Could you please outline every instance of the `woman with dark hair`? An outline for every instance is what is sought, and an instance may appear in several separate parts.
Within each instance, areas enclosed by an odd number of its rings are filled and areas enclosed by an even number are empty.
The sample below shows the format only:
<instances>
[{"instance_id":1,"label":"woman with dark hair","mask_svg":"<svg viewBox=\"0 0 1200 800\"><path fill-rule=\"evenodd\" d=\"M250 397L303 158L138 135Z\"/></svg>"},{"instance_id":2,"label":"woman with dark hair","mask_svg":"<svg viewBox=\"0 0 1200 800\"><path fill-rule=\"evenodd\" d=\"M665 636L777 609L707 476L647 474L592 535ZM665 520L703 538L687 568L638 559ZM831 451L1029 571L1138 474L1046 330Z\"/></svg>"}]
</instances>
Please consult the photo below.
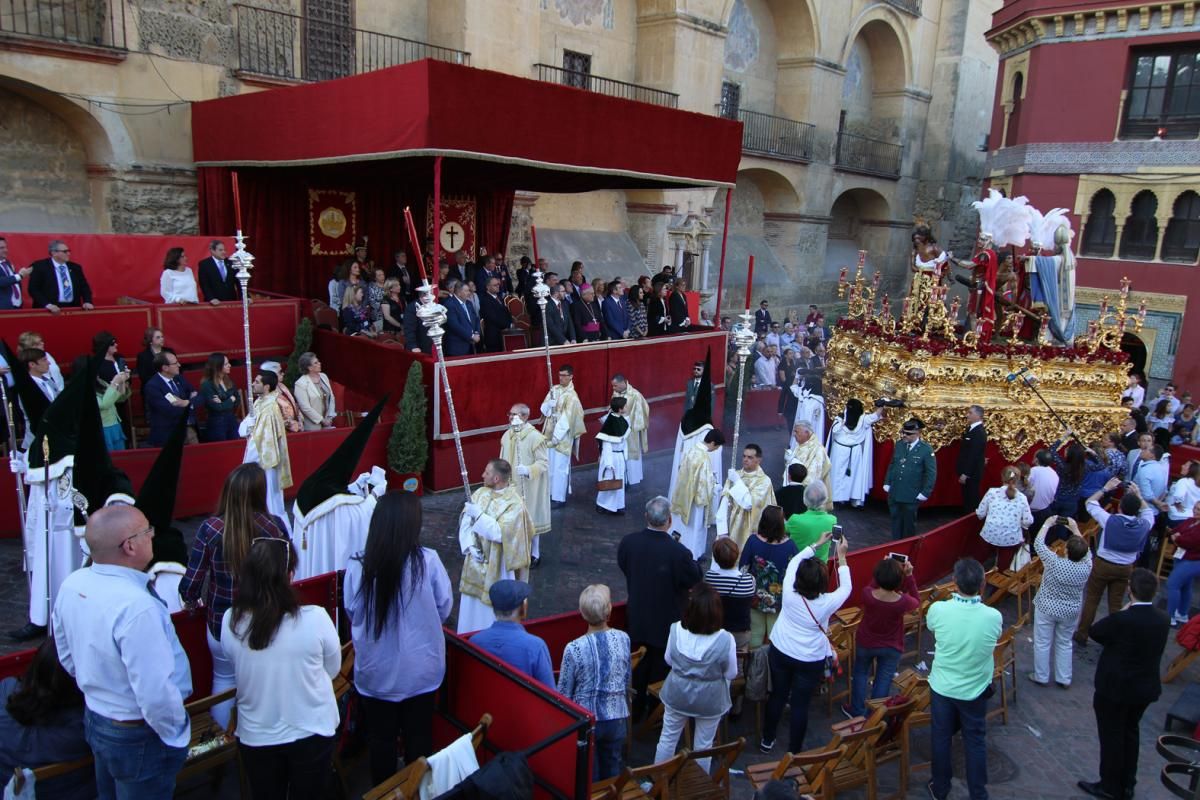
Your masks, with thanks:
<instances>
[{"instance_id":1,"label":"woman with dark hair","mask_svg":"<svg viewBox=\"0 0 1200 800\"><path fill-rule=\"evenodd\" d=\"M167 251L160 280L160 293L164 303L173 304L198 303L197 285L194 274L188 266L188 260L183 248L174 246Z\"/></svg>"},{"instance_id":2,"label":"woman with dark hair","mask_svg":"<svg viewBox=\"0 0 1200 800\"><path fill-rule=\"evenodd\" d=\"M106 382L111 382L115 375L127 368L125 361L119 356L116 336L104 329L92 337L92 355L98 360L97 371L98 377Z\"/></svg>"},{"instance_id":3,"label":"woman with dark hair","mask_svg":"<svg viewBox=\"0 0 1200 800\"><path fill-rule=\"evenodd\" d=\"M1171 401L1168 397L1157 401L1152 411L1146 418L1147 427L1154 437L1156 443L1165 448L1169 447L1171 430L1175 423L1175 418L1171 411Z\"/></svg>"},{"instance_id":4,"label":"woman with dark hair","mask_svg":"<svg viewBox=\"0 0 1200 800\"><path fill-rule=\"evenodd\" d=\"M154 376L157 372L154 362L155 357L165 349L165 339L161 328L148 327L143 334L143 343L144 349L137 355L136 370L138 374L143 392L146 385Z\"/></svg>"},{"instance_id":5,"label":"woman with dark hair","mask_svg":"<svg viewBox=\"0 0 1200 800\"><path fill-rule=\"evenodd\" d=\"M58 660L55 640L52 635L41 643L22 678L11 677L0 681L0 781L0 789L5 788L17 768L35 769L46 765L79 760L92 754L84 735L84 698L71 675L64 670ZM52 779L37 782L35 796L41 800L88 800L97 796L94 768L89 766Z\"/></svg>"},{"instance_id":6,"label":"woman with dark hair","mask_svg":"<svg viewBox=\"0 0 1200 800\"><path fill-rule=\"evenodd\" d=\"M1060 455L1058 451L1061 445L1061 441L1054 443L1050 448L1053 464L1059 476L1059 483L1052 506L1054 514L1074 518L1078 518L1080 502L1083 498L1080 490L1089 470L1101 466L1099 459L1089 453L1087 449L1077 441L1073 441L1067 446L1065 457Z\"/></svg>"},{"instance_id":7,"label":"woman with dark hair","mask_svg":"<svg viewBox=\"0 0 1200 800\"><path fill-rule=\"evenodd\" d=\"M828 593L828 572L825 564L815 558L814 548L825 544L832 537L826 532L814 546L807 547L790 561L783 582L783 594L779 620L772 630L769 657L771 687L759 749L768 754L774 749L776 731L785 705L790 702L791 712L788 753L803 753L808 719L809 702L813 693L836 667L832 662L835 656L828 634L830 616L842 606L852 591L851 573L846 561L848 546L844 537L835 542L838 571L838 589Z\"/></svg>"},{"instance_id":8,"label":"woman with dark hair","mask_svg":"<svg viewBox=\"0 0 1200 800\"><path fill-rule=\"evenodd\" d=\"M195 608L202 595L207 619L207 637L213 664L213 694L234 687L233 667L222 645L222 617L233 601L238 585L238 575L252 541L263 538L287 539L286 528L280 520L266 512L266 474L258 464L248 463L235 468L225 479L216 514L201 523L192 545L187 571L179 586L179 593L187 606ZM220 725L228 725L232 702L220 704L212 709L212 715Z\"/></svg>"},{"instance_id":9,"label":"woman with dark hair","mask_svg":"<svg viewBox=\"0 0 1200 800\"><path fill-rule=\"evenodd\" d=\"M664 658L671 671L664 682L660 696L664 709L662 728L654 763L660 763L672 757L684 727L690 719L695 721L694 750L706 750L712 746L719 720L731 707L729 684L737 673L736 645L732 634L723 629L723 609L721 597L711 585L701 582L692 587L681 621L671 624ZM700 759L697 764L707 773L710 759Z\"/></svg>"},{"instance_id":10,"label":"woman with dark hair","mask_svg":"<svg viewBox=\"0 0 1200 800\"><path fill-rule=\"evenodd\" d=\"M441 627L450 614L454 599L448 574L435 550L421 546L422 510L419 497L409 492L390 492L380 499L372 515L364 550L351 557L346 566L343 587L343 603L350 621L355 653L354 685L363 703L372 785L377 785L396 772L396 739L403 731L406 765L433 752L432 725L435 693L445 674L445 647Z\"/></svg>"},{"instance_id":11,"label":"woman with dark hair","mask_svg":"<svg viewBox=\"0 0 1200 800\"><path fill-rule=\"evenodd\" d=\"M647 302L648 336L658 336L665 335L668 331L670 323L670 312L668 306L668 294L670 289L669 283L655 284L652 298Z\"/></svg>"},{"instance_id":12,"label":"woman with dark hair","mask_svg":"<svg viewBox=\"0 0 1200 800\"><path fill-rule=\"evenodd\" d=\"M289 539L255 538L243 562L233 603L223 616L221 640L235 671L237 693L239 749L253 798L288 800L325 798L339 718L332 682L341 667L341 649L336 630L325 608L313 605L301 606L292 584L297 556Z\"/></svg>"},{"instance_id":13,"label":"woman with dark hair","mask_svg":"<svg viewBox=\"0 0 1200 800\"><path fill-rule=\"evenodd\" d=\"M843 713L850 717L866 715L869 676L874 665L874 681L870 685L870 699L888 698L894 676L904 649L905 627L905 616L920 605L919 589L912 575L913 567L911 560L900 561L886 556L875 565L872 582L861 594L863 615L856 634L856 650L853 668L851 702L842 706Z\"/></svg>"},{"instance_id":14,"label":"woman with dark hair","mask_svg":"<svg viewBox=\"0 0 1200 800\"><path fill-rule=\"evenodd\" d=\"M639 285L631 287L628 294L630 338L637 339L644 338L648 335L647 314L644 292L639 282Z\"/></svg>"},{"instance_id":15,"label":"woman with dark hair","mask_svg":"<svg viewBox=\"0 0 1200 800\"><path fill-rule=\"evenodd\" d=\"M763 510L756 533L748 538L740 557L739 566L747 571L756 583L755 598L751 601L749 649L753 650L762 646L767 639L778 617L782 595L782 578L790 561L799 551L786 532L784 512L780 506L770 505Z\"/></svg>"},{"instance_id":16,"label":"woman with dark hair","mask_svg":"<svg viewBox=\"0 0 1200 800\"><path fill-rule=\"evenodd\" d=\"M204 370L204 377L200 385L200 390L207 413L204 441L211 442L232 440L238 438L237 430L238 422L235 413L239 400L238 392L231 378L231 363L223 353L212 353L207 360Z\"/></svg>"}]
</instances>

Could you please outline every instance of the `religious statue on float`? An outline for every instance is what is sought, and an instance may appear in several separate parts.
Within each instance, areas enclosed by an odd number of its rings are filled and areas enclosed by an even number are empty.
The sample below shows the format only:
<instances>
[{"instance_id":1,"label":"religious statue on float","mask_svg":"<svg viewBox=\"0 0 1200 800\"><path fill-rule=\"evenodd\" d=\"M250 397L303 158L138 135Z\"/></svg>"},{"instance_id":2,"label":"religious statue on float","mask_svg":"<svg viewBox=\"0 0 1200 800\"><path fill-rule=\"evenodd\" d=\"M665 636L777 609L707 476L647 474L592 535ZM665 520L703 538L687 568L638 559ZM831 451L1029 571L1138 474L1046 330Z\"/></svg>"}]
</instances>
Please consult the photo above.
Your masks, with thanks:
<instances>
[{"instance_id":1,"label":"religious statue on float","mask_svg":"<svg viewBox=\"0 0 1200 800\"><path fill-rule=\"evenodd\" d=\"M1050 333L1058 345L1070 346L1075 338L1075 315L1076 261L1071 246L1074 235L1066 209L1057 207L1044 215L1029 205L1031 254L1024 259L1026 277L1029 284L1032 303L1041 305L1048 316ZM1044 250L1052 250L1053 255L1041 255Z\"/></svg>"}]
</instances>

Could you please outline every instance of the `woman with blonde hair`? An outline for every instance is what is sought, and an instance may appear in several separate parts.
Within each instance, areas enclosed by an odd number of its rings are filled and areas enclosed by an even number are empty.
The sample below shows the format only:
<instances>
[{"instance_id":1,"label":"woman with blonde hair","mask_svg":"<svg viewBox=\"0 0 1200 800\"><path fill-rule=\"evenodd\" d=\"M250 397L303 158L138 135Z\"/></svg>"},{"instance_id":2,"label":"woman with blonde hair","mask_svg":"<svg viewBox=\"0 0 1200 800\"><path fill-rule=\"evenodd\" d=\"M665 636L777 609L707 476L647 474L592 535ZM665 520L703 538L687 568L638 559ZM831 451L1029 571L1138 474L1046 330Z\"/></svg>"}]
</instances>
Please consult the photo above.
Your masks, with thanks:
<instances>
[{"instance_id":1,"label":"woman with blonde hair","mask_svg":"<svg viewBox=\"0 0 1200 800\"><path fill-rule=\"evenodd\" d=\"M253 540L264 538L288 539L285 524L267 511L265 472L257 463L246 463L234 469L225 480L216 514L202 523L193 542L187 571L179 587L179 593L188 607L195 607L203 595L208 627L208 641L213 663L213 694L234 687L234 671L221 642L221 624L224 613L232 604L236 592L239 572ZM214 707L211 714L222 727L228 724L232 701Z\"/></svg>"},{"instance_id":2,"label":"woman with blonde hair","mask_svg":"<svg viewBox=\"0 0 1200 800\"><path fill-rule=\"evenodd\" d=\"M1008 569L1018 548L1025 543L1024 530L1034 523L1027 497L1017 488L1021 473L1014 465L1008 465L1001 472L1002 485L989 489L976 509L977 518L985 521L979 535L996 549L996 568L1003 571Z\"/></svg>"},{"instance_id":3,"label":"woman with blonde hair","mask_svg":"<svg viewBox=\"0 0 1200 800\"><path fill-rule=\"evenodd\" d=\"M588 625L588 633L568 643L564 650L557 686L559 692L596 715L595 739L596 745L593 760L593 782L618 775L622 768L622 754L628 721L626 694L631 682L630 641L628 633L608 627L612 606L610 590L605 584L595 584L584 588L579 600L580 613Z\"/></svg>"}]
</instances>

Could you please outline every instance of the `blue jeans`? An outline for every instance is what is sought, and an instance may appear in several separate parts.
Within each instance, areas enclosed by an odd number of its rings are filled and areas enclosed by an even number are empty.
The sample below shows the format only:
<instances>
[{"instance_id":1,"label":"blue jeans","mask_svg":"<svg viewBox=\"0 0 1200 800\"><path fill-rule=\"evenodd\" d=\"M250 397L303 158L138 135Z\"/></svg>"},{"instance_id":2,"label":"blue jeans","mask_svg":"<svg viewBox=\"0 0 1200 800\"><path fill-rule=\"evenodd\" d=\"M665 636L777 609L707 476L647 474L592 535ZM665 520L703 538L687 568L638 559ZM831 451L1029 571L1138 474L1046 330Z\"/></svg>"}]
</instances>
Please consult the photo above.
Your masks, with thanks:
<instances>
[{"instance_id":1,"label":"blue jeans","mask_svg":"<svg viewBox=\"0 0 1200 800\"><path fill-rule=\"evenodd\" d=\"M593 781L600 781L618 775L623 767L623 754L628 718L616 719L596 722L594 733L595 749L593 759Z\"/></svg>"},{"instance_id":2,"label":"blue jeans","mask_svg":"<svg viewBox=\"0 0 1200 800\"><path fill-rule=\"evenodd\" d=\"M1181 559L1176 561L1167 582L1167 614L1172 616L1177 613L1186 614L1190 611L1193 580L1200 575L1200 560L1191 560Z\"/></svg>"},{"instance_id":3,"label":"blue jeans","mask_svg":"<svg viewBox=\"0 0 1200 800\"><path fill-rule=\"evenodd\" d=\"M893 648L865 648L859 647L856 651L852 676L851 713L856 716L865 715L867 695L867 687L872 661L876 666L875 678L870 695L870 699L887 698L890 694L891 685L901 657L901 652Z\"/></svg>"},{"instance_id":4,"label":"blue jeans","mask_svg":"<svg viewBox=\"0 0 1200 800\"><path fill-rule=\"evenodd\" d=\"M118 723L85 709L84 726L85 739L94 753L97 794L100 800L169 800L173 797L177 774L185 762L188 749L167 746L149 726L143 723L131 725Z\"/></svg>"},{"instance_id":5,"label":"blue jeans","mask_svg":"<svg viewBox=\"0 0 1200 800\"><path fill-rule=\"evenodd\" d=\"M966 759L966 780L971 800L987 800L986 708L987 704L986 691L974 700L960 700L947 697L931 690L931 726L932 772L931 791L936 798L946 798L950 790L953 771L952 760L952 740L955 733L961 729Z\"/></svg>"},{"instance_id":6,"label":"blue jeans","mask_svg":"<svg viewBox=\"0 0 1200 800\"><path fill-rule=\"evenodd\" d=\"M791 710L788 753L803 753L811 696L824 680L824 660L807 662L792 658L771 645L768 655L772 689L767 702L762 737L763 742L774 743L776 736L776 731L785 706L790 702Z\"/></svg>"}]
</instances>

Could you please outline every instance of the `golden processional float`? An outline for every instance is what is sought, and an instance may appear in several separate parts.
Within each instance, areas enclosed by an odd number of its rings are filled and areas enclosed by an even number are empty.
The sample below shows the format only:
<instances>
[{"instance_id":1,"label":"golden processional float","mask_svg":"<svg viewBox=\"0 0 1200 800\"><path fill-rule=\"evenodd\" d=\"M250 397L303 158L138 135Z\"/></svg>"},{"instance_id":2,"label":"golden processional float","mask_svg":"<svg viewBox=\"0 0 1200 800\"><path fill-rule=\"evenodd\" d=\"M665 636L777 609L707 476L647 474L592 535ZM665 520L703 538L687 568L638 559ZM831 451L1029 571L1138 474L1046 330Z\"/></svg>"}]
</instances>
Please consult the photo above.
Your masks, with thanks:
<instances>
[{"instance_id":1,"label":"golden processional float","mask_svg":"<svg viewBox=\"0 0 1200 800\"><path fill-rule=\"evenodd\" d=\"M1035 313L1011 301L1001 299L1002 313L960 333L960 298L947 304L949 265L944 257L929 270L917 269L899 315L893 316L889 296L881 293L879 272L869 282L863 275L866 252L860 250L856 275L849 281L844 267L839 278L838 297L848 301L848 313L837 322L827 349L828 361L824 384L828 414L841 415L849 399L893 398L904 402L906 413L889 415L874 426L876 440L896 439L903 421L914 414L927 424L922 434L935 450L961 437L965 409L978 404L986 410L989 439L997 443L1004 458L1015 461L1039 443L1051 443L1066 436L1068 429L1087 444L1116 429L1128 412L1121 408L1119 398L1126 385L1128 355L1119 349L1125 330L1141 331L1146 311L1144 304L1133 314L1128 307L1130 280L1124 278L1114 304L1104 297L1098 320L1090 322L1086 335L1055 342L1051 337L1049 313L1036 314L1040 324L1033 342L1017 338L1024 318ZM1026 242L1019 234L989 234L987 209L980 209L981 231L978 255L968 264L992 281L990 290L978 280L971 283L981 295L995 291L996 251L991 248ZM1033 254L1042 250L1040 241L1058 242L1059 265L1070 270L1068 303L1074 308L1073 259L1069 257L1070 230L1065 215L1044 218L1034 210L1032 215L1058 227L1044 235L1033 231ZM1024 206L1024 198L1002 200L1011 206ZM1034 257L1029 257L1026 269L1032 274Z\"/></svg>"}]
</instances>

